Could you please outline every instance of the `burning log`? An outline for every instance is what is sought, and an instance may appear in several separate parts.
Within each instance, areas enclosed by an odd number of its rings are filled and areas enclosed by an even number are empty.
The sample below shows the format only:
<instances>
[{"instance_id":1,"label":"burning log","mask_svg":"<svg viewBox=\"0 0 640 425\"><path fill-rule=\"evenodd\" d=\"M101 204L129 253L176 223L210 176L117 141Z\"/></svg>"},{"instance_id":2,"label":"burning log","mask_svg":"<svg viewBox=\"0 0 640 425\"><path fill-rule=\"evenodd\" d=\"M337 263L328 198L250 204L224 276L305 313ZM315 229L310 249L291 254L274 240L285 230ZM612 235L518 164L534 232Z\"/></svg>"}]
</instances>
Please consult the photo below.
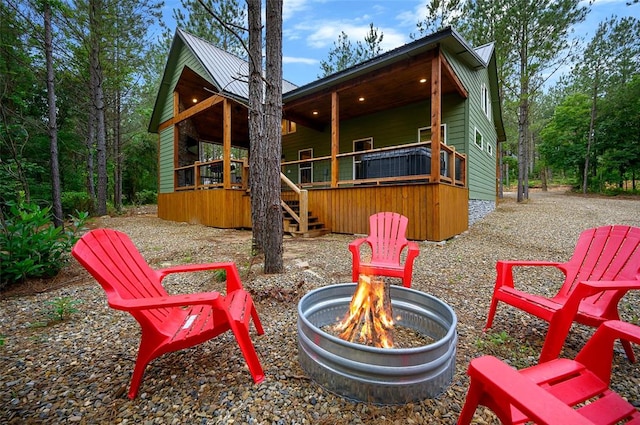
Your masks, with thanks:
<instances>
[{"instance_id":1,"label":"burning log","mask_svg":"<svg viewBox=\"0 0 640 425\"><path fill-rule=\"evenodd\" d=\"M377 347L393 348L393 319L389 285L384 282L380 277L363 275L361 274L349 307L349 310L344 319L335 325L334 330L340 338L349 341Z\"/></svg>"}]
</instances>

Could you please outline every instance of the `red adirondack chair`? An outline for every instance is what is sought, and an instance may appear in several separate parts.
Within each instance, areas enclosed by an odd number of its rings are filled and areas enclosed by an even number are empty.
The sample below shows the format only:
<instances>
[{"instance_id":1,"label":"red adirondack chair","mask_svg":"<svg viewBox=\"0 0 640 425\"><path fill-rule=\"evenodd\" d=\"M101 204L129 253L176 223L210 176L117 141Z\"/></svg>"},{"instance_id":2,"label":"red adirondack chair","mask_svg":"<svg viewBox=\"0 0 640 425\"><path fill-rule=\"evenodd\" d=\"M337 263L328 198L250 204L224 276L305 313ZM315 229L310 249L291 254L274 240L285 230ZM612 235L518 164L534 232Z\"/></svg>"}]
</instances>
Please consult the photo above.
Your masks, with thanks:
<instances>
[{"instance_id":1,"label":"red adirondack chair","mask_svg":"<svg viewBox=\"0 0 640 425\"><path fill-rule=\"evenodd\" d=\"M549 322L549 326L540 357L541 362L548 361L558 356L574 321L588 326L597 327L605 320L619 320L618 303L628 290L640 289L640 228L619 225L600 227L586 230L581 233L571 259L564 263L545 261L498 261L496 266L497 270L497 278L485 328L485 331L492 326L498 301L504 302ZM525 292L514 287L513 268L517 266L550 266L559 268L565 275L565 280L557 294L550 298ZM630 361L635 362L635 357L629 342L621 340Z\"/></svg>"},{"instance_id":2,"label":"red adirondack chair","mask_svg":"<svg viewBox=\"0 0 640 425\"><path fill-rule=\"evenodd\" d=\"M233 332L255 383L261 382L264 378L264 373L249 335L249 323L252 318L258 334L265 333L249 293L243 289L235 263L213 263L184 265L155 270L150 267L125 233L109 229L97 229L87 233L77 242L72 251L73 256L83 265L100 284L106 292L109 306L115 309L127 311L137 320L142 330L141 341L128 395L131 400L136 397L146 367L149 362L163 354L193 346L215 337L229 330ZM169 295L160 282L170 273L203 271L222 268L226 273L226 294L213 292L179 295Z\"/></svg>"},{"instance_id":3,"label":"red adirondack chair","mask_svg":"<svg viewBox=\"0 0 640 425\"><path fill-rule=\"evenodd\" d=\"M419 254L419 249L417 244L406 239L406 229L408 222L408 218L397 213L389 212L382 212L370 216L369 221L370 235L366 238L360 238L350 243L349 248L353 256L352 277L353 282L357 282L360 273L364 272L375 275L401 278L404 287L410 288L414 261ZM371 260L367 262L362 261L360 249L364 242L368 244L371 250ZM401 263L401 254L406 246L407 254L404 264Z\"/></svg>"},{"instance_id":4,"label":"red adirondack chair","mask_svg":"<svg viewBox=\"0 0 640 425\"><path fill-rule=\"evenodd\" d=\"M556 359L518 371L493 356L482 356L471 361L468 371L471 380L465 403L458 421L458 425L469 424L478 405L488 406L504 424L517 424L526 423L566 425L607 424L640 425L640 412L618 394L609 389L613 356L613 344L618 338L640 344L640 327L620 321L607 321L600 326L574 360Z\"/></svg>"}]
</instances>

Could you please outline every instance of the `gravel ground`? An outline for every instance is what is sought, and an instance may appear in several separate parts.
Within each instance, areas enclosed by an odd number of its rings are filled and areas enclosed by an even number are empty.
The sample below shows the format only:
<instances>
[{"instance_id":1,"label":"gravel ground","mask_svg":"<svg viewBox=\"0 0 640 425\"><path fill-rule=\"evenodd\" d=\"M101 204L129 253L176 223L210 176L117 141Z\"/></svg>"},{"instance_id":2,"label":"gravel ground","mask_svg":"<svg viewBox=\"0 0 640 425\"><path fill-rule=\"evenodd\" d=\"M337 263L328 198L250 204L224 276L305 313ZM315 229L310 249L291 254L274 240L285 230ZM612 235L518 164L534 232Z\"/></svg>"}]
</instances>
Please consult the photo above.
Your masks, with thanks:
<instances>
[{"instance_id":1,"label":"gravel ground","mask_svg":"<svg viewBox=\"0 0 640 425\"><path fill-rule=\"evenodd\" d=\"M473 225L469 231L445 243L420 242L421 252L415 263L413 288L435 295L452 306L458 317L458 347L455 376L450 387L436 398L400 406L382 406L351 402L328 392L306 378L297 358L296 303L304 293L324 285L349 281L351 260L347 245L355 236L331 234L315 239L284 239L286 274L263 276L259 259L250 260L250 231L217 229L158 220L153 210L139 210L123 217L103 217L92 223L97 227L111 227L127 232L154 268L191 262L236 261L246 287L253 293L266 334L252 337L267 375L263 384L254 385L230 332L194 348L162 356L149 364L137 399L131 401L125 398L139 343L139 326L128 314L108 308L103 291L74 261L53 280L28 284L1 294L0 345L0 423L264 424L455 424L469 384L465 373L470 359L490 352L519 368L536 363L547 324L501 303L493 330L484 336L482 332L495 278L495 262L499 259L540 259L566 261L571 254L578 235L585 228L608 224L640 225L640 200L575 196L556 191L546 193L532 192L530 201L517 205L511 193L498 203L495 211ZM640 369L628 362L618 344L614 361L613 388L640 407ZM208 273L168 278L166 287L172 294L223 289ZM554 272L528 273L517 276L526 281L532 292L554 294ZM79 300L78 312L59 322L47 322L52 301L63 299ZM561 355L572 358L594 329L574 326ZM638 293L628 294L620 303L622 319L639 323ZM489 410L479 408L475 417L477 423L498 423Z\"/></svg>"}]
</instances>

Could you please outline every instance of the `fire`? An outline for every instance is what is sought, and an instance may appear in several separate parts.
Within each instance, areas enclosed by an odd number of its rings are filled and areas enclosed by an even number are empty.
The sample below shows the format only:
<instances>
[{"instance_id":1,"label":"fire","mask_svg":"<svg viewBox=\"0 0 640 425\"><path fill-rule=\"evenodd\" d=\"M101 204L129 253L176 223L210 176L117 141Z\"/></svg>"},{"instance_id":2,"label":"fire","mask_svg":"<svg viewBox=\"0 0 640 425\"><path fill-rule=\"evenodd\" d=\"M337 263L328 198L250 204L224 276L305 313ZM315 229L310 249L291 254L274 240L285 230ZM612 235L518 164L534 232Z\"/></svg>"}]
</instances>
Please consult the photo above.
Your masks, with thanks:
<instances>
[{"instance_id":1,"label":"fire","mask_svg":"<svg viewBox=\"0 0 640 425\"><path fill-rule=\"evenodd\" d=\"M334 328L340 338L349 341L377 347L393 348L393 327L394 323L388 285L379 277L361 274L354 294L349 305L349 310L345 316Z\"/></svg>"}]
</instances>

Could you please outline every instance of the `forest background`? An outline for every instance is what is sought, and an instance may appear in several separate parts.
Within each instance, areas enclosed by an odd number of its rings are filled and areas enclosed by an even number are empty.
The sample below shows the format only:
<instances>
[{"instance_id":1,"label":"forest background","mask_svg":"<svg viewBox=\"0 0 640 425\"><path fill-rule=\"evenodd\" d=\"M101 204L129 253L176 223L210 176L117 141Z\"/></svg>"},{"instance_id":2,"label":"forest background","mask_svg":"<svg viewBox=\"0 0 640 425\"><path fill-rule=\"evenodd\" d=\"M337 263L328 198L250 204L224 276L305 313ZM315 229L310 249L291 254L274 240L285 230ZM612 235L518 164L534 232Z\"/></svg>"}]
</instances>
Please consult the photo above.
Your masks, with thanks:
<instances>
[{"instance_id":1,"label":"forest background","mask_svg":"<svg viewBox=\"0 0 640 425\"><path fill-rule=\"evenodd\" d=\"M62 218L79 210L100 215L121 209L126 204L155 203L157 184L157 136L146 132L175 27L167 27L162 16L163 3L150 0L6 0L0 4L0 202L3 206L21 199L49 206L60 198ZM600 22L591 39L580 39L571 34L572 26L584 20L591 4L572 0L545 1L537 0L433 0L427 3L427 15L417 23L413 39L452 25L473 47L496 41L502 105L508 139L501 147L502 186L517 185L519 201L528 198L528 187L553 182L573 185L578 191L603 193L636 192L640 167L640 21L634 17L610 17ZM247 57L241 42L219 22L226 22L242 37L247 37L246 6L242 0L180 0L180 7L173 9L173 24L242 57ZM365 39L353 41L342 31L321 64L324 76L344 69L381 53L384 34L372 23ZM214 10L219 20L213 19L206 9ZM636 0L626 7L640 8ZM558 77L559 70L570 70Z\"/></svg>"}]
</instances>

